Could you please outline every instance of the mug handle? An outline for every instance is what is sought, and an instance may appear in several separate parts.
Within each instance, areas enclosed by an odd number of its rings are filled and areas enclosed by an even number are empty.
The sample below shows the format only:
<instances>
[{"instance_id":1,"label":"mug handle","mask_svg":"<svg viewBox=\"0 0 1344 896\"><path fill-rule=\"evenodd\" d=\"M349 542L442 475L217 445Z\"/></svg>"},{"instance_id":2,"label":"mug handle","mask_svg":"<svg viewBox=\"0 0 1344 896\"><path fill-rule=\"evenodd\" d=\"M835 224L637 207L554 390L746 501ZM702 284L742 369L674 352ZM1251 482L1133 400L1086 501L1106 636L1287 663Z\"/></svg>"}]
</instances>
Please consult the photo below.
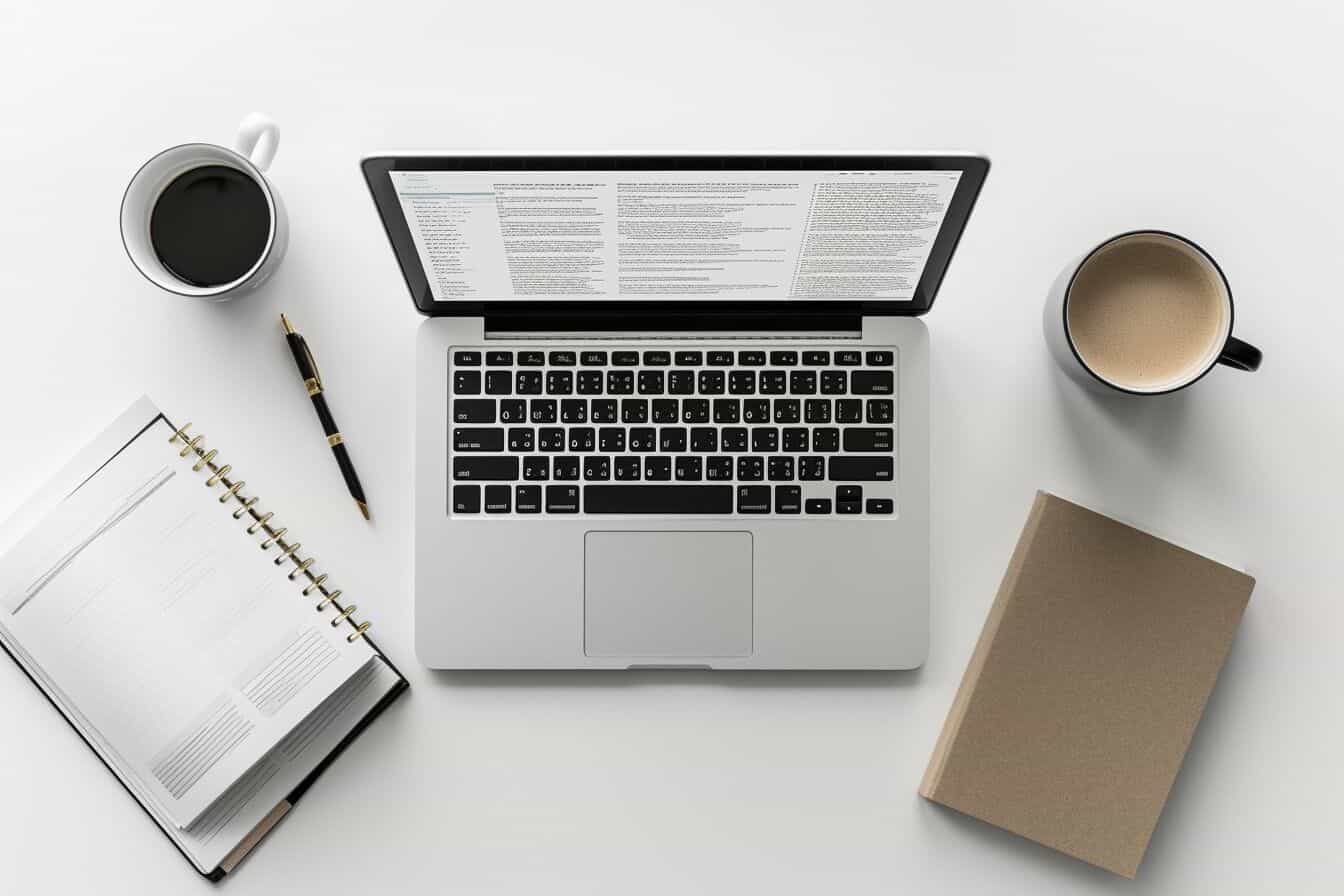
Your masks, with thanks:
<instances>
[{"instance_id":1,"label":"mug handle","mask_svg":"<svg viewBox=\"0 0 1344 896\"><path fill-rule=\"evenodd\" d=\"M278 148L279 136L279 126L268 117L259 113L251 113L240 124L235 143L237 151L244 156L261 172L265 172L271 163Z\"/></svg>"},{"instance_id":2,"label":"mug handle","mask_svg":"<svg viewBox=\"0 0 1344 896\"><path fill-rule=\"evenodd\" d=\"M1229 337L1221 353L1218 358L1217 362L1238 370L1250 372L1257 370L1260 366L1262 359L1262 352L1254 346L1234 337Z\"/></svg>"}]
</instances>

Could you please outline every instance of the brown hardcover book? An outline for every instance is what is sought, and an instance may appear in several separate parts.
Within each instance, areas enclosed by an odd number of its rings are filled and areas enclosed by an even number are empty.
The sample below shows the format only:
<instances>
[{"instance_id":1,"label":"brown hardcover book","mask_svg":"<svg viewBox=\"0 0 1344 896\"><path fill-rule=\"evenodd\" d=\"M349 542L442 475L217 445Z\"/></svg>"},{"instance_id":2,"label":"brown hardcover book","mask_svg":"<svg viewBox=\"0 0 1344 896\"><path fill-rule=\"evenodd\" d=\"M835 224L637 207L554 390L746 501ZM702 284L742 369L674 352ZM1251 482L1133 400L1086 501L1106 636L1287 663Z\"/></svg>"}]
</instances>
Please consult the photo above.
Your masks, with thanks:
<instances>
[{"instance_id":1,"label":"brown hardcover book","mask_svg":"<svg viewBox=\"0 0 1344 896\"><path fill-rule=\"evenodd\" d=\"M1238 626L1255 581L1248 575L1052 495L1038 493L921 785L922 796L1115 873L1134 877Z\"/></svg>"}]
</instances>

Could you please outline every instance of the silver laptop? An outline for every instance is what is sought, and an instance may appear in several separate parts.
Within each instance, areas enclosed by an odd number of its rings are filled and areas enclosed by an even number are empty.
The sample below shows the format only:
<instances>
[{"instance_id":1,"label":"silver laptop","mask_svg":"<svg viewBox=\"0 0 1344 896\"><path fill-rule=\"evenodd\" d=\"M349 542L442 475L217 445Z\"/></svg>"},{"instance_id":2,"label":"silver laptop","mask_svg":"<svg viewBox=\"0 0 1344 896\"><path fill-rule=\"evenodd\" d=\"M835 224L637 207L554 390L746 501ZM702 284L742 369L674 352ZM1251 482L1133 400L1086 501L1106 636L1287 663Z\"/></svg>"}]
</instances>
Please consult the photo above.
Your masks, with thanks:
<instances>
[{"instance_id":1,"label":"silver laptop","mask_svg":"<svg viewBox=\"0 0 1344 896\"><path fill-rule=\"evenodd\" d=\"M416 348L414 637L420 662L437 669L557 668L900 669L918 667L926 657L929 579L928 335L920 316L929 310L988 169L986 159L966 156L668 157L377 156L362 160L363 171L422 322Z\"/></svg>"}]
</instances>

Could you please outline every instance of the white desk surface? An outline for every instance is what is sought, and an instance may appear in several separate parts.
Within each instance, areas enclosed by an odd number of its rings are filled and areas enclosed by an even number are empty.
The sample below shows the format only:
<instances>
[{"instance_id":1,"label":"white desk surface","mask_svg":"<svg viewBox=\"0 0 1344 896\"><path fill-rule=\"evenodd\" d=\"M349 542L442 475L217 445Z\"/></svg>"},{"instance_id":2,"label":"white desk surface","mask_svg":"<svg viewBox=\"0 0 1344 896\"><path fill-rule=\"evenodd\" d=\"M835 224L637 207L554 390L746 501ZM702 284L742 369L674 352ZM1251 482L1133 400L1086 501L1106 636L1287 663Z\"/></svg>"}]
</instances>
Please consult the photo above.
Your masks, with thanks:
<instances>
[{"instance_id":1,"label":"white desk surface","mask_svg":"<svg viewBox=\"0 0 1344 896\"><path fill-rule=\"evenodd\" d=\"M0 8L0 142L5 171L0 241L0 514L6 514L84 440L141 391L199 426L375 621L378 640L410 676L414 690L358 741L225 887L233 895L268 892L645 893L1335 893L1339 885L1344 604L1338 562L1344 529L1341 255L1339 5L1137 2L660 4L500 3L19 3ZM995 166L932 314L933 574L931 659L909 674L432 674L412 653L410 449L414 312L356 166L359 155L379 148L679 151L961 148L988 152ZM922 801L915 789L1036 488L1109 510L1245 566L1259 581L1243 626L1139 875L1132 884ZM1069 258L1105 235L1142 225L1169 228L1201 240L1226 268L1238 299L1237 332L1266 351L1261 373L1215 372L1186 395L1142 401L1094 401L1057 377L1040 339L1039 308L1048 284ZM0 892L210 893L19 671L0 663ZM115 218L126 179L155 150L190 139L230 142L236 121L253 109L273 115L284 133L272 176L290 208L293 242L277 278L260 293L226 306L194 304L149 287L123 257ZM376 517L364 524L344 492L278 330L281 309L310 337Z\"/></svg>"}]
</instances>

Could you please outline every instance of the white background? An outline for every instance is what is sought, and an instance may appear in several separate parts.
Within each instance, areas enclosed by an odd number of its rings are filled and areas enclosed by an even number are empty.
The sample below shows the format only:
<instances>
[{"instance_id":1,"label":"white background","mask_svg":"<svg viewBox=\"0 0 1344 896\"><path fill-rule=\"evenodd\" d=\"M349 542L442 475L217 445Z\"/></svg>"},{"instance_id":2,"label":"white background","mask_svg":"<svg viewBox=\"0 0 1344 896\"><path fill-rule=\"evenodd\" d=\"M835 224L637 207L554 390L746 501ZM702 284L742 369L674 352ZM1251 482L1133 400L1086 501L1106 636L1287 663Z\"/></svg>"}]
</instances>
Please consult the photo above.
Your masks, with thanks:
<instances>
[{"instance_id":1,"label":"white background","mask_svg":"<svg viewBox=\"0 0 1344 896\"><path fill-rule=\"evenodd\" d=\"M1339 836L1344 607L1338 562L1344 529L1340 255L1340 10L1339 5L1130 2L637 4L380 2L60 3L9 0L0 10L0 151L5 179L0 250L0 514L8 511L133 397L146 390L172 414L193 420L374 621L379 642L412 678L413 690L358 742L228 884L228 892L692 893L1336 893L1344 872ZM923 671L905 674L434 674L419 668L412 653L409 533L413 310L357 169L360 153L385 148L688 151L956 148L988 152L995 168L932 314L933 575L931 656ZM1239 636L1136 883L1127 882L919 800L917 784L1036 487L1101 507L1246 566L1259 580ZM1185 395L1097 402L1054 373L1038 331L1042 295L1063 264L1103 236L1137 226L1169 227L1199 240L1224 264L1237 296L1237 333L1266 350L1258 375L1217 370ZM204 893L209 891L17 669L0 663L0 893ZM292 245L278 276L262 293L220 307L156 292L124 259L115 222L123 186L139 164L160 148L193 138L229 142L236 121L253 109L273 114L284 131L273 178L291 210ZM366 525L344 492L278 328L284 309L311 340L376 518Z\"/></svg>"}]
</instances>

